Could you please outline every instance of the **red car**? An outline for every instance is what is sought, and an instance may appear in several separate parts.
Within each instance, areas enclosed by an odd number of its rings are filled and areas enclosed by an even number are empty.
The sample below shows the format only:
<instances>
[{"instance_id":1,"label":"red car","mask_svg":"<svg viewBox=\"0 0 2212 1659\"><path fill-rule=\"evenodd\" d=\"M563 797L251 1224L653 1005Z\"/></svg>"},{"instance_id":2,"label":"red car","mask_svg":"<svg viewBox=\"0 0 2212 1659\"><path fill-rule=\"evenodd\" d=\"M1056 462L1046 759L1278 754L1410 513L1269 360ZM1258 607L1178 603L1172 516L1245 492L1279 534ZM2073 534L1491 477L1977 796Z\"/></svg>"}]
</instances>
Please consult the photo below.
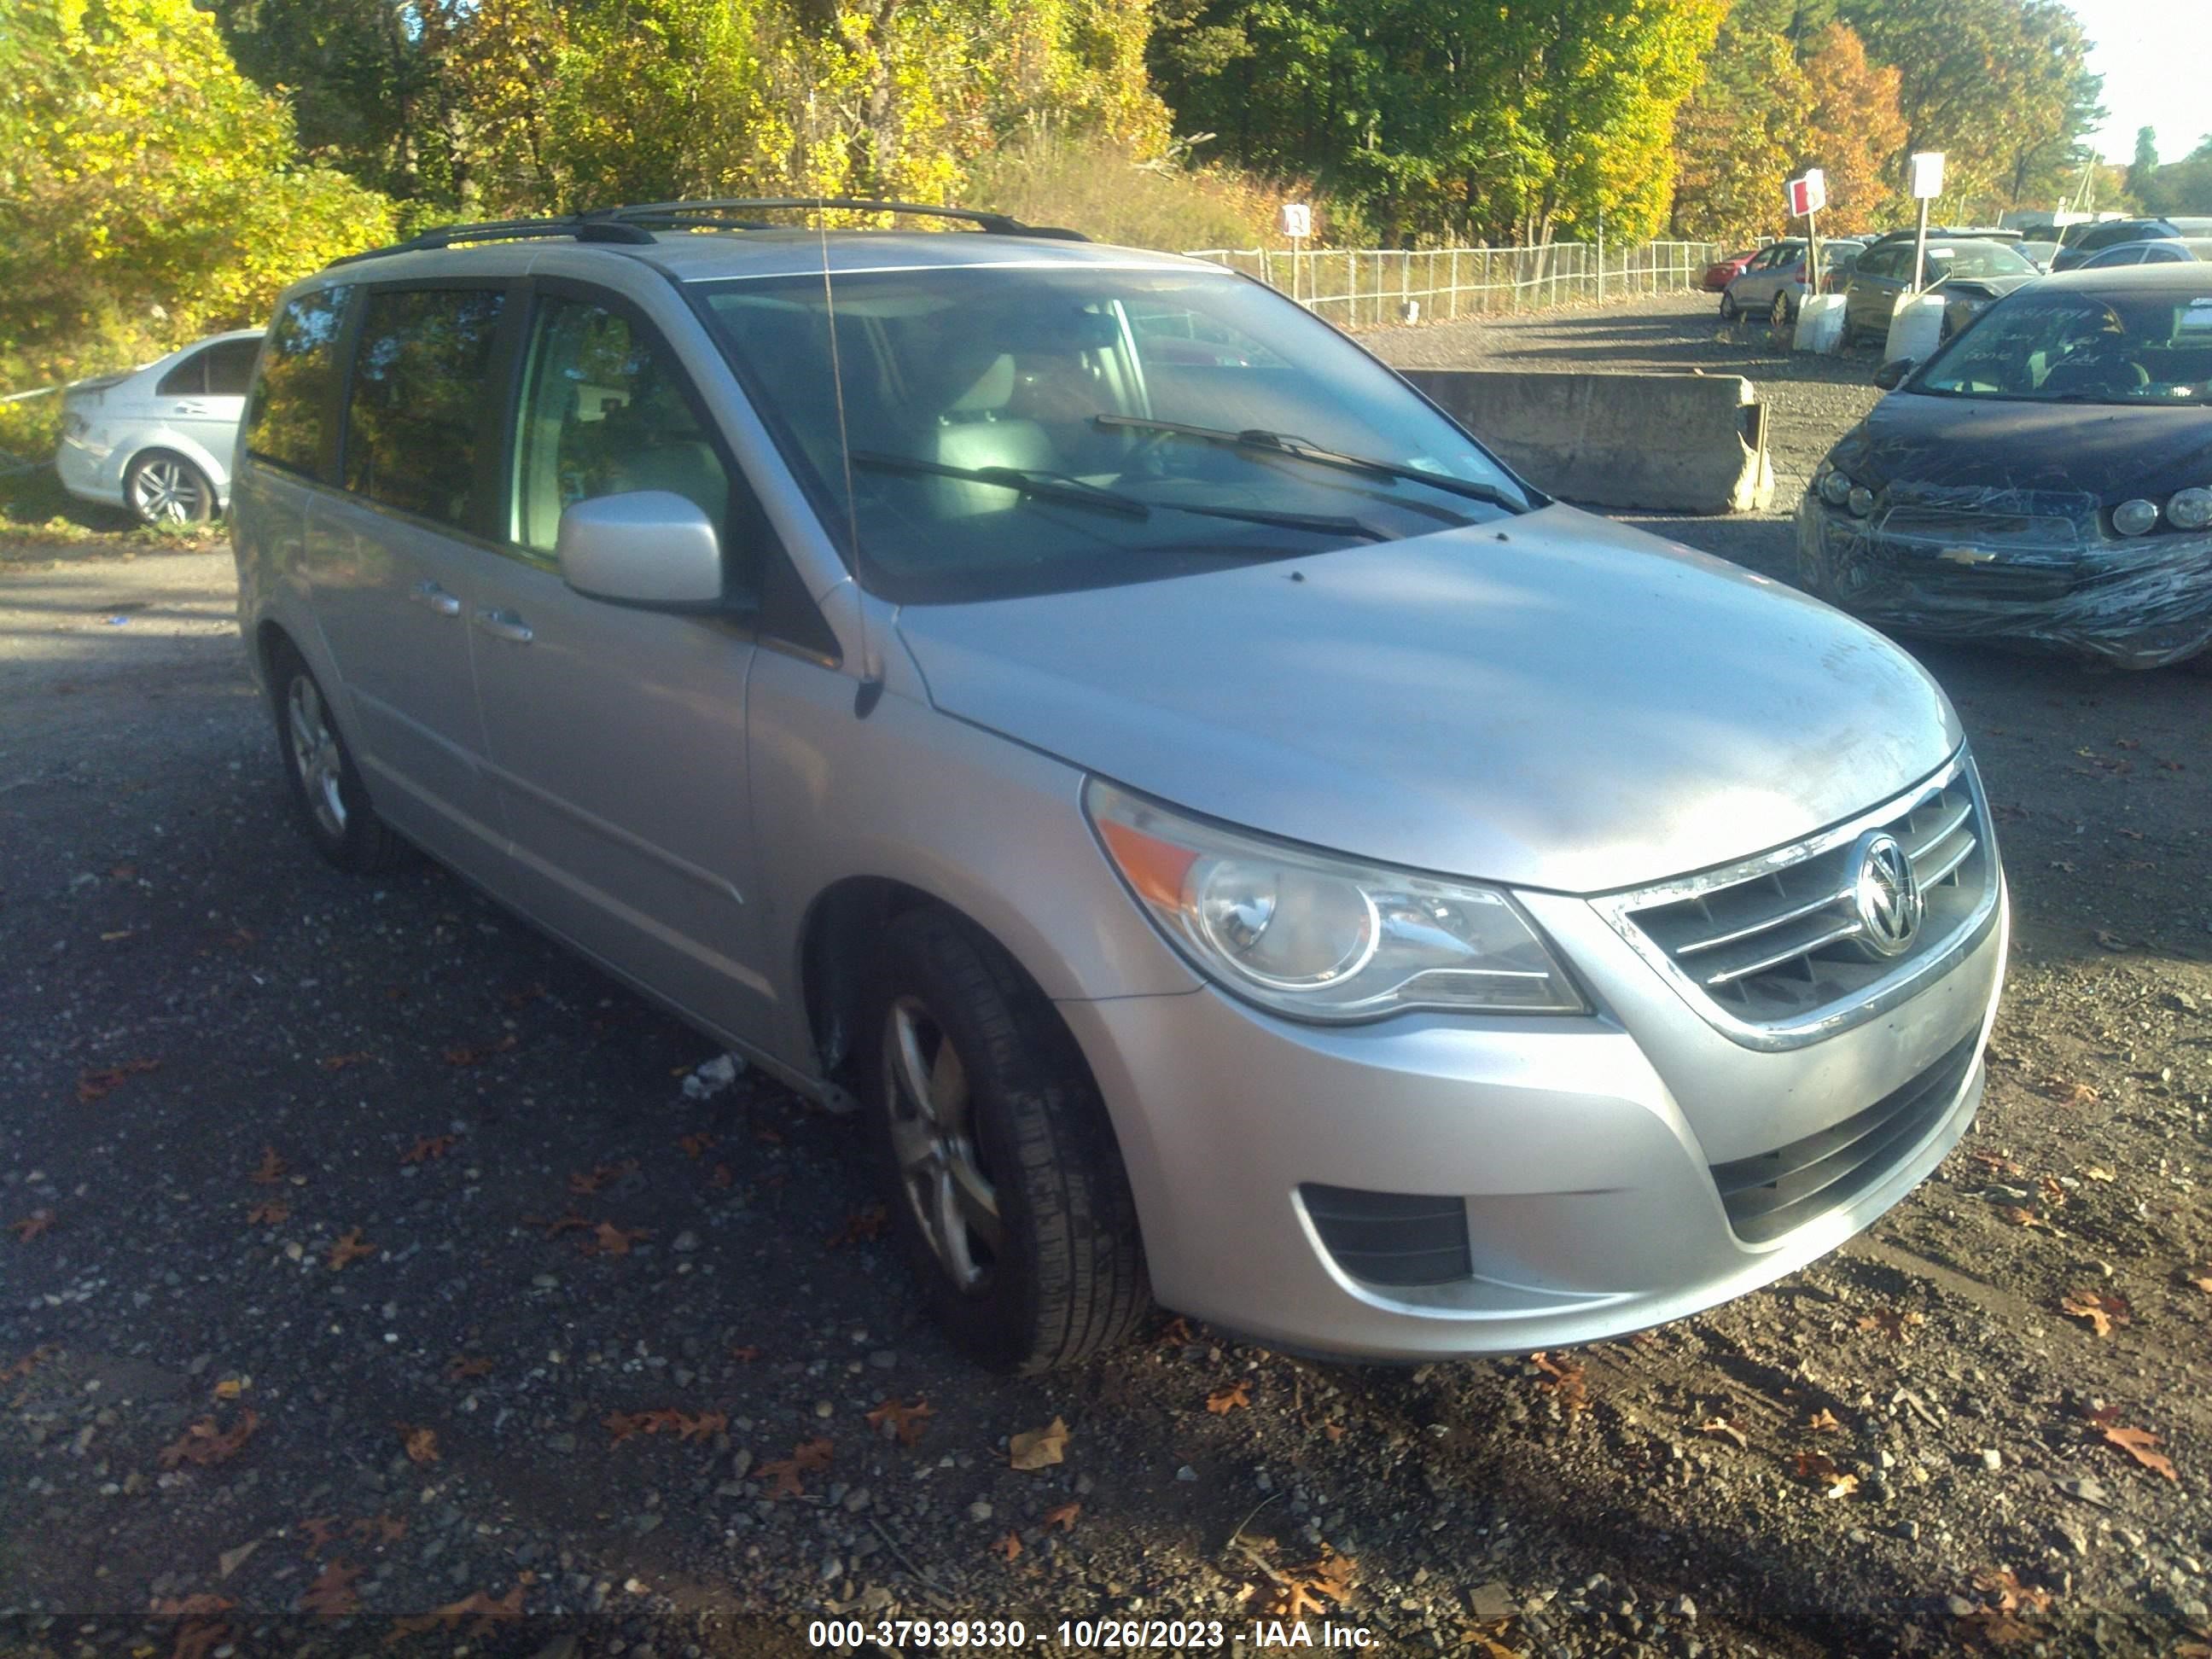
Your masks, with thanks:
<instances>
[{"instance_id":1,"label":"red car","mask_svg":"<svg viewBox=\"0 0 2212 1659\"><path fill-rule=\"evenodd\" d=\"M1761 251L1756 247L1730 256L1709 266L1703 276L1702 285L1706 291L1723 292L1736 276L1741 274L1747 265Z\"/></svg>"}]
</instances>

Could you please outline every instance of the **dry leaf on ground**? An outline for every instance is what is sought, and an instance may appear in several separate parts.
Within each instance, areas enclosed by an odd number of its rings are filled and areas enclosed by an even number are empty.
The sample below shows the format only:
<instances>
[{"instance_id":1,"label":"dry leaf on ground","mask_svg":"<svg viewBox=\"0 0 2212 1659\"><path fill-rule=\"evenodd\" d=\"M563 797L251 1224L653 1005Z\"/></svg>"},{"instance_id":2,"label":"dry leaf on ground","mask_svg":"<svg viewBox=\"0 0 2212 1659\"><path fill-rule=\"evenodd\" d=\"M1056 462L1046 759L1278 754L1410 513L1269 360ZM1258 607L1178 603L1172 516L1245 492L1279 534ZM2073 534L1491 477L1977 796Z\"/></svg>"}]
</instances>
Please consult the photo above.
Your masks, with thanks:
<instances>
[{"instance_id":1,"label":"dry leaf on ground","mask_svg":"<svg viewBox=\"0 0 2212 1659\"><path fill-rule=\"evenodd\" d=\"M889 1213L886 1206L877 1203L850 1214L826 1240L827 1247L833 1248L879 1238L889 1223Z\"/></svg>"},{"instance_id":2,"label":"dry leaf on ground","mask_svg":"<svg viewBox=\"0 0 2212 1659\"><path fill-rule=\"evenodd\" d=\"M1817 1432L1841 1432L1842 1425L1831 1411L1824 1408L1814 1413L1809 1419L1807 1426L1812 1431Z\"/></svg>"},{"instance_id":3,"label":"dry leaf on ground","mask_svg":"<svg viewBox=\"0 0 2212 1659\"><path fill-rule=\"evenodd\" d=\"M421 1137L401 1156L400 1162L404 1164L422 1164L442 1158L457 1142L457 1136L447 1134Z\"/></svg>"},{"instance_id":4,"label":"dry leaf on ground","mask_svg":"<svg viewBox=\"0 0 2212 1659\"><path fill-rule=\"evenodd\" d=\"M824 1437L799 1443L789 1458L772 1461L761 1464L759 1473L775 1480L771 1498L805 1496L801 1476L826 1468L831 1461L834 1449L831 1442Z\"/></svg>"},{"instance_id":5,"label":"dry leaf on ground","mask_svg":"<svg viewBox=\"0 0 2212 1659\"><path fill-rule=\"evenodd\" d=\"M2154 1449L2160 1438L2153 1431L2132 1427L2103 1426L2100 1431L2106 1443L2124 1452L2143 1467L2177 1484L2179 1479L2176 1468L2169 1459Z\"/></svg>"},{"instance_id":6,"label":"dry leaf on ground","mask_svg":"<svg viewBox=\"0 0 2212 1659\"><path fill-rule=\"evenodd\" d=\"M2109 1336L2115 1327L2131 1323L2130 1308L2124 1299L2114 1294L2081 1288L2066 1295L2059 1304L2060 1311L2068 1316L2084 1320L2098 1337Z\"/></svg>"},{"instance_id":7,"label":"dry leaf on ground","mask_svg":"<svg viewBox=\"0 0 2212 1659\"><path fill-rule=\"evenodd\" d=\"M1010 1563L1018 1558L1023 1552L1023 1547L1017 1532L1011 1530L991 1547L994 1553L999 1554Z\"/></svg>"},{"instance_id":8,"label":"dry leaf on ground","mask_svg":"<svg viewBox=\"0 0 2212 1659\"><path fill-rule=\"evenodd\" d=\"M49 1208L40 1208L9 1224L11 1230L16 1233L19 1242L27 1243L51 1230L55 1218L54 1212Z\"/></svg>"},{"instance_id":9,"label":"dry leaf on ground","mask_svg":"<svg viewBox=\"0 0 2212 1659\"><path fill-rule=\"evenodd\" d=\"M1329 1604L1341 1605L1349 1600L1357 1583L1357 1562L1323 1545L1322 1556L1313 1561L1289 1570L1279 1577L1277 1593L1269 1610L1275 1617L1292 1620L1326 1613Z\"/></svg>"},{"instance_id":10,"label":"dry leaf on ground","mask_svg":"<svg viewBox=\"0 0 2212 1659\"><path fill-rule=\"evenodd\" d=\"M160 1061L149 1059L133 1059L112 1066L91 1069L81 1073L76 1085L76 1098L80 1103L90 1103L102 1098L135 1075L141 1075L158 1069Z\"/></svg>"},{"instance_id":11,"label":"dry leaf on ground","mask_svg":"<svg viewBox=\"0 0 2212 1659\"><path fill-rule=\"evenodd\" d=\"M621 1256L628 1255L635 1243L652 1237L651 1230L640 1229L625 1231L611 1222L602 1221L592 1229L592 1237L579 1242L579 1249L583 1255Z\"/></svg>"},{"instance_id":12,"label":"dry leaf on ground","mask_svg":"<svg viewBox=\"0 0 2212 1659\"><path fill-rule=\"evenodd\" d=\"M1698 1432L1733 1441L1741 1449L1747 1449L1748 1443L1747 1437L1725 1417L1714 1417L1705 1420L1698 1426Z\"/></svg>"},{"instance_id":13,"label":"dry leaf on ground","mask_svg":"<svg viewBox=\"0 0 2212 1659\"><path fill-rule=\"evenodd\" d=\"M398 1423L393 1425L401 1437L403 1449L409 1461L419 1466L425 1466L441 1462L436 1431L429 1427Z\"/></svg>"},{"instance_id":14,"label":"dry leaf on ground","mask_svg":"<svg viewBox=\"0 0 2212 1659\"><path fill-rule=\"evenodd\" d=\"M267 1186L278 1184L284 1179L288 1167L284 1160L275 1152L273 1146L264 1146L261 1164L246 1177L252 1184Z\"/></svg>"},{"instance_id":15,"label":"dry leaf on ground","mask_svg":"<svg viewBox=\"0 0 2212 1659\"><path fill-rule=\"evenodd\" d=\"M1973 1580L1974 1588L1982 1593L1996 1598L1996 1611L2011 1612L2024 1607L2038 1612L2047 1611L2055 1599L2049 1590L2022 1584L2012 1569L2002 1569L1978 1572Z\"/></svg>"},{"instance_id":16,"label":"dry leaf on ground","mask_svg":"<svg viewBox=\"0 0 2212 1659\"><path fill-rule=\"evenodd\" d=\"M1223 1415L1238 1408L1249 1408L1250 1405L1249 1380L1240 1379L1227 1387L1210 1393L1206 1402L1206 1409L1210 1414Z\"/></svg>"},{"instance_id":17,"label":"dry leaf on ground","mask_svg":"<svg viewBox=\"0 0 2212 1659\"><path fill-rule=\"evenodd\" d=\"M493 1369L493 1361L486 1357L456 1356L449 1364L447 1370L447 1379L456 1381L475 1379L489 1375Z\"/></svg>"},{"instance_id":18,"label":"dry leaf on ground","mask_svg":"<svg viewBox=\"0 0 2212 1659\"><path fill-rule=\"evenodd\" d=\"M1041 1525L1047 1529L1057 1525L1064 1532L1072 1532L1081 1512L1081 1503L1072 1501L1045 1512L1041 1520Z\"/></svg>"},{"instance_id":19,"label":"dry leaf on ground","mask_svg":"<svg viewBox=\"0 0 2212 1659\"><path fill-rule=\"evenodd\" d=\"M700 1130L679 1137L678 1145L689 1158L696 1161L702 1158L706 1152L717 1145L717 1139L710 1131Z\"/></svg>"},{"instance_id":20,"label":"dry leaf on ground","mask_svg":"<svg viewBox=\"0 0 2212 1659\"><path fill-rule=\"evenodd\" d=\"M420 1614L395 1619L387 1645L428 1631L441 1624L450 1627L468 1618L476 1620L467 1633L472 1639L481 1639L495 1622L522 1617L526 1583L517 1582L503 1597L494 1599L480 1589L459 1601Z\"/></svg>"},{"instance_id":21,"label":"dry leaf on ground","mask_svg":"<svg viewBox=\"0 0 2212 1659\"><path fill-rule=\"evenodd\" d=\"M341 1616L360 1611L361 1602L352 1586L362 1570L335 1559L325 1564L319 1576L301 1595L301 1611L325 1616Z\"/></svg>"},{"instance_id":22,"label":"dry leaf on ground","mask_svg":"<svg viewBox=\"0 0 2212 1659\"><path fill-rule=\"evenodd\" d=\"M933 1415L933 1409L924 1397L918 1397L914 1406L908 1407L895 1398L888 1398L865 1414L868 1423L888 1437L894 1437L903 1445L912 1446L917 1443L923 1433L923 1419Z\"/></svg>"},{"instance_id":23,"label":"dry leaf on ground","mask_svg":"<svg viewBox=\"0 0 2212 1659\"><path fill-rule=\"evenodd\" d=\"M204 1467L222 1463L239 1454L258 1427L258 1415L247 1407L230 1430L219 1431L212 1417L191 1424L181 1437L159 1451L156 1460L163 1469L173 1469L185 1462Z\"/></svg>"},{"instance_id":24,"label":"dry leaf on ground","mask_svg":"<svg viewBox=\"0 0 2212 1659\"><path fill-rule=\"evenodd\" d=\"M1061 1418L1055 1417L1048 1427L1012 1435L1009 1442L1010 1467L1018 1471L1032 1471L1063 1462L1065 1447L1070 1432Z\"/></svg>"},{"instance_id":25,"label":"dry leaf on ground","mask_svg":"<svg viewBox=\"0 0 2212 1659\"><path fill-rule=\"evenodd\" d=\"M341 1270L353 1261L375 1255L379 1247L363 1241L360 1228L350 1229L330 1247L326 1263L332 1271Z\"/></svg>"},{"instance_id":26,"label":"dry leaf on ground","mask_svg":"<svg viewBox=\"0 0 2212 1659\"><path fill-rule=\"evenodd\" d=\"M246 1219L251 1225L277 1225L288 1219L291 1212L289 1205L278 1200L264 1200L251 1205L246 1214Z\"/></svg>"},{"instance_id":27,"label":"dry leaf on ground","mask_svg":"<svg viewBox=\"0 0 2212 1659\"><path fill-rule=\"evenodd\" d=\"M1856 1323L1861 1331L1880 1331L1901 1342L1911 1342L1917 1328L1926 1322L1924 1316L1917 1312L1901 1312L1894 1310L1882 1309L1861 1317Z\"/></svg>"}]
</instances>

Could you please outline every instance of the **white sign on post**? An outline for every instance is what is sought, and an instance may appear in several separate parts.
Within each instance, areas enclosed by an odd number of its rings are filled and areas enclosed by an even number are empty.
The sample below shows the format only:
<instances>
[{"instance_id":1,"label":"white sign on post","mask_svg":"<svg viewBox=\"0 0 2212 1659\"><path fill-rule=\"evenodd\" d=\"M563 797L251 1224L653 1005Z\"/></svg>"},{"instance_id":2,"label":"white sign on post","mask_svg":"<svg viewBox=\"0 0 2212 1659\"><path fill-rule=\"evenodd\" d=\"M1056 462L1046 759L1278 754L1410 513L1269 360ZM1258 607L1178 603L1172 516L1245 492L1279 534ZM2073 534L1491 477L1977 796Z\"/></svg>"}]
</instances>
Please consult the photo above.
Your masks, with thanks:
<instances>
[{"instance_id":1,"label":"white sign on post","mask_svg":"<svg viewBox=\"0 0 2212 1659\"><path fill-rule=\"evenodd\" d=\"M1285 203L1280 206L1279 218L1280 234L1289 240L1302 240L1312 235L1312 211L1310 205L1303 203Z\"/></svg>"},{"instance_id":2,"label":"white sign on post","mask_svg":"<svg viewBox=\"0 0 2212 1659\"><path fill-rule=\"evenodd\" d=\"M1808 171L1802 177L1788 181L1787 187L1790 213L1792 217L1802 217L1820 211L1826 205L1825 174L1822 169L1814 168Z\"/></svg>"},{"instance_id":3,"label":"white sign on post","mask_svg":"<svg viewBox=\"0 0 2212 1659\"><path fill-rule=\"evenodd\" d=\"M1917 152L1910 156L1910 198L1924 200L1934 199L1943 194L1945 155L1942 152Z\"/></svg>"}]
</instances>

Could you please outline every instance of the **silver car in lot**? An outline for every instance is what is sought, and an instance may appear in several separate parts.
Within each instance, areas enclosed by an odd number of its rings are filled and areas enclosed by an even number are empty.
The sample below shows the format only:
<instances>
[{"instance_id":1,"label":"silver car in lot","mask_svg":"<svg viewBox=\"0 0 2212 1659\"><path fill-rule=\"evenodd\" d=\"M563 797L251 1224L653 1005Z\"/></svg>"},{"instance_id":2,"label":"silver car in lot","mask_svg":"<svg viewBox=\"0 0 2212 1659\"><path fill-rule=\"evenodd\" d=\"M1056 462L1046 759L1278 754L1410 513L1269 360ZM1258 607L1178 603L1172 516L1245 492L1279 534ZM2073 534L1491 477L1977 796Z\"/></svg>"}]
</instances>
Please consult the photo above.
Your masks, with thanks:
<instances>
[{"instance_id":1,"label":"silver car in lot","mask_svg":"<svg viewBox=\"0 0 2212 1659\"><path fill-rule=\"evenodd\" d=\"M758 228L775 204L709 203L441 233L331 269L287 292L268 335L237 466L239 620L307 835L339 866L375 870L411 842L807 1097L857 1112L902 1245L945 1327L985 1363L1026 1370L1082 1359L1129 1332L1151 1299L1285 1347L1401 1358L1500 1353L1592 1340L1680 1316L1766 1282L1838 1245L1911 1190L1970 1126L2006 951L2006 890L1978 775L1943 693L1905 653L1841 613L1723 562L1549 501L1353 343L1261 284L1189 259L1091 244L986 214L960 234Z\"/></svg>"},{"instance_id":2,"label":"silver car in lot","mask_svg":"<svg viewBox=\"0 0 2212 1659\"><path fill-rule=\"evenodd\" d=\"M203 524L222 510L228 498L230 462L263 331L222 333L196 342L135 371L81 380L65 389L56 467L64 489L82 500L126 509L147 525Z\"/></svg>"}]
</instances>

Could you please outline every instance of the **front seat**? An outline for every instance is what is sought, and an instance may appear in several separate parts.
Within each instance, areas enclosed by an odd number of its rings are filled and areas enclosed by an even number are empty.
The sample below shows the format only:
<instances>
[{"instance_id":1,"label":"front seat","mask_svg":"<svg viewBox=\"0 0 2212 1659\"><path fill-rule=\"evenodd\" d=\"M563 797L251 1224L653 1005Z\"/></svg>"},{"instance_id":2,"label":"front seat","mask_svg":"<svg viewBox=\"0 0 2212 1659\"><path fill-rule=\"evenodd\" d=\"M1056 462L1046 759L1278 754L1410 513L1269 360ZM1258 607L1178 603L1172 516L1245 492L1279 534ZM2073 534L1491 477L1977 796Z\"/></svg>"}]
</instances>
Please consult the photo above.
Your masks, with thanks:
<instances>
[{"instance_id":1,"label":"front seat","mask_svg":"<svg viewBox=\"0 0 2212 1659\"><path fill-rule=\"evenodd\" d=\"M937 417L933 459L942 465L965 469L1006 467L1030 471L1054 471L1061 461L1044 428L1036 421L1008 416L1004 412L1016 388L1016 365L1012 354L998 354L950 402ZM1007 510L1015 499L1001 488L951 478L931 479L933 504L939 516L950 518Z\"/></svg>"}]
</instances>

